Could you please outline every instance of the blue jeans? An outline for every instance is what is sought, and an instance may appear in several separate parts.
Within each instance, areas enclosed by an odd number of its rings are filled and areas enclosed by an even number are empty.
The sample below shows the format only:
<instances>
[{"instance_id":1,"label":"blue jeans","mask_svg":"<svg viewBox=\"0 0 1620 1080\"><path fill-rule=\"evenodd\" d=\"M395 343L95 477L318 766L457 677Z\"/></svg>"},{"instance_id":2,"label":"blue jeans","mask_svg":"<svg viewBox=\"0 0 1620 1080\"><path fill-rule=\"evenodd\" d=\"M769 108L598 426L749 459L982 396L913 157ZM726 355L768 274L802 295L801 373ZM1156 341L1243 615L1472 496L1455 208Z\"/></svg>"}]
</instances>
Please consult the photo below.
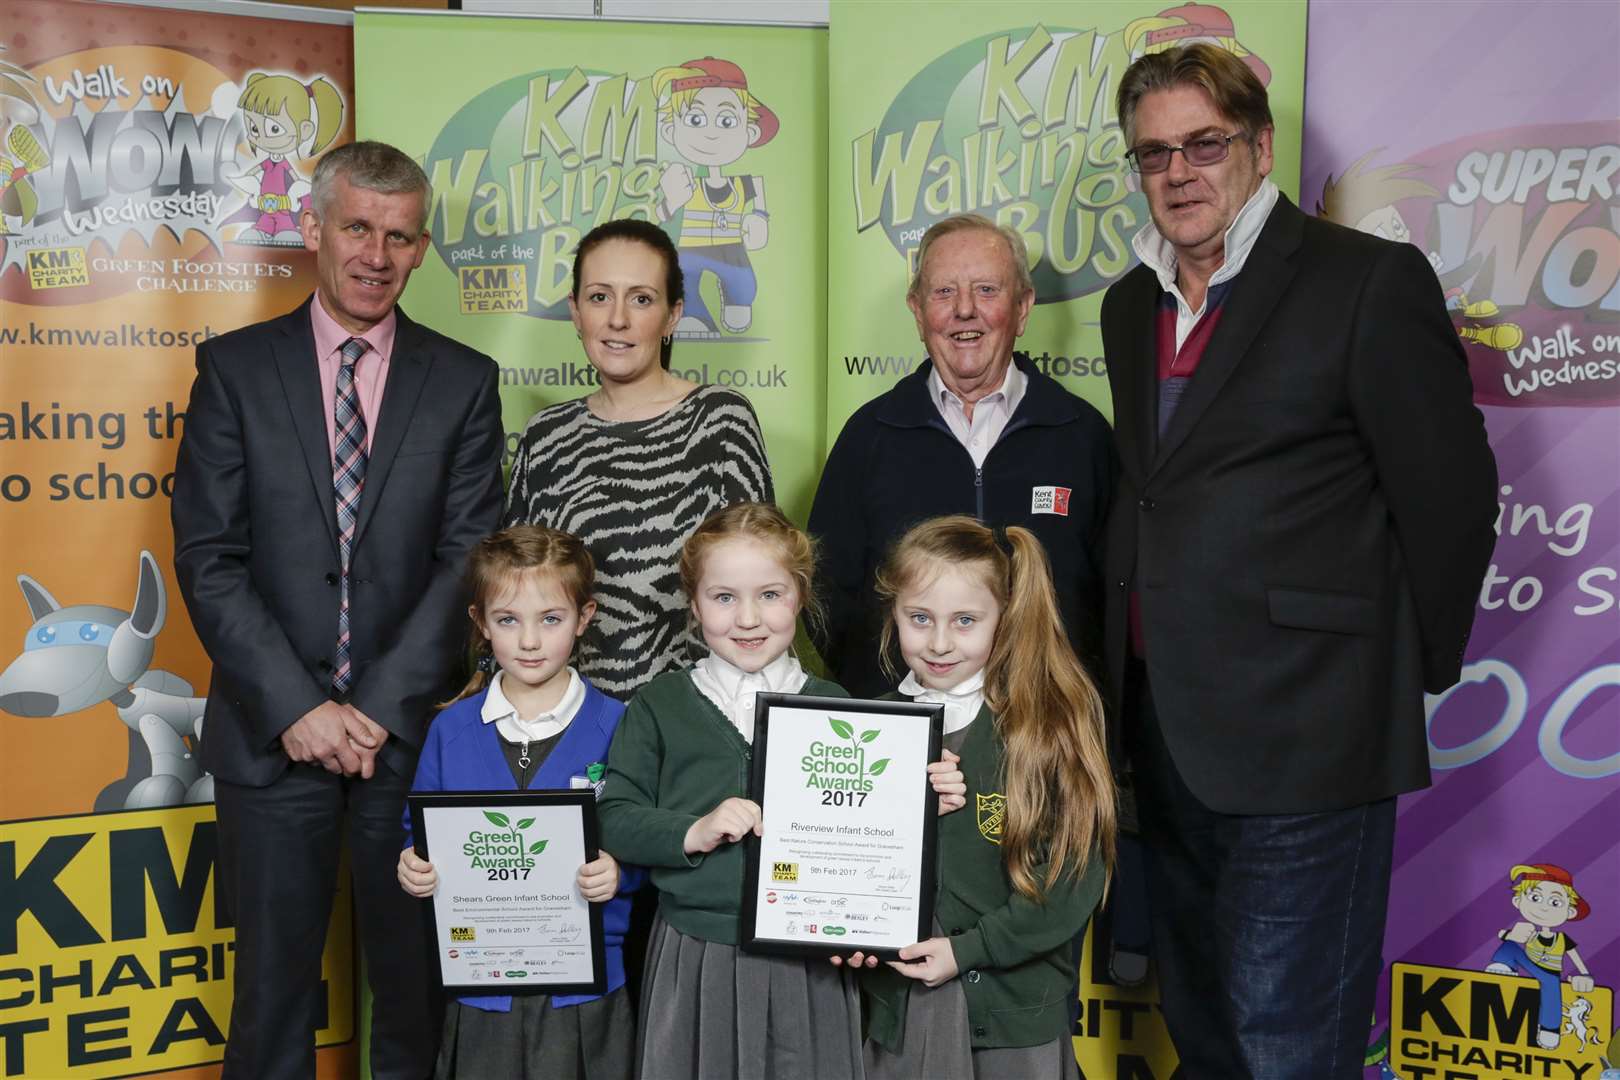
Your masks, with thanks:
<instances>
[{"instance_id":1,"label":"blue jeans","mask_svg":"<svg viewBox=\"0 0 1620 1080\"><path fill-rule=\"evenodd\" d=\"M1504 940L1492 957L1492 962L1505 964L1524 976L1536 979L1540 988L1539 1026L1544 1030L1557 1031L1561 1028L1563 1019L1562 1006L1561 973L1548 970L1530 960L1522 944Z\"/></svg>"},{"instance_id":2,"label":"blue jeans","mask_svg":"<svg viewBox=\"0 0 1620 1080\"><path fill-rule=\"evenodd\" d=\"M1242 816L1219 813L1203 805L1185 785L1163 741L1145 678L1126 701L1153 927L1152 955L1157 968L1163 1013L1187 1080L1360 1080L1376 995L1392 861L1395 799L1324 813Z\"/></svg>"},{"instance_id":3,"label":"blue jeans","mask_svg":"<svg viewBox=\"0 0 1620 1080\"><path fill-rule=\"evenodd\" d=\"M748 307L754 303L757 293L757 280L744 246L740 243L706 247L678 247L678 262L685 281L685 315L697 318L712 328L717 328L717 322L701 295L702 276L705 272L714 273L719 280L722 299L724 305Z\"/></svg>"}]
</instances>

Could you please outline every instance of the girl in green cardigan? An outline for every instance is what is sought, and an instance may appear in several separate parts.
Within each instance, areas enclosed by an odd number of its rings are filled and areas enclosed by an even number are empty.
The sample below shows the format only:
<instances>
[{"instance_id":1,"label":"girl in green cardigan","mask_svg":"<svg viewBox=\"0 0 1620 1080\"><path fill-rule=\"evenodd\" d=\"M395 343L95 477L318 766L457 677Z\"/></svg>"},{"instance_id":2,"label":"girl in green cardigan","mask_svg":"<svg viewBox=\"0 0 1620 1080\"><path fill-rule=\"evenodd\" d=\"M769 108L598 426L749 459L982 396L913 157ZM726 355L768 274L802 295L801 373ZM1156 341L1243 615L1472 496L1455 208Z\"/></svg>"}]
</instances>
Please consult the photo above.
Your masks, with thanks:
<instances>
[{"instance_id":1,"label":"girl in green cardigan","mask_svg":"<svg viewBox=\"0 0 1620 1080\"><path fill-rule=\"evenodd\" d=\"M1023 528L991 529L971 517L955 516L927 520L903 536L877 576L877 590L893 612L884 629L883 655L897 642L909 673L899 687L902 695L945 705L945 746L959 755L967 786L965 811L940 818L934 937L901 950L902 962L877 966L857 955L868 1025L866 1079L1077 1078L1070 1028L1075 976L1073 941L1082 932L1104 891L1115 848L1115 792L1107 757L1100 697L1068 645L1058 614L1047 558L1036 536Z\"/></svg>"},{"instance_id":2,"label":"girl in green cardigan","mask_svg":"<svg viewBox=\"0 0 1620 1080\"><path fill-rule=\"evenodd\" d=\"M848 975L824 963L744 954L738 950L745 858L740 839L761 829L761 808L747 797L755 698L760 691L846 697L842 688L805 673L790 651L800 611L812 596L812 542L771 504L739 503L710 515L683 545L679 573L696 623L711 654L688 670L665 673L645 685L630 702L610 748L599 812L603 848L648 869L659 894L659 912L652 931L641 998L637 1075L661 1080L794 1077L859 1080L862 1068L858 993Z\"/></svg>"}]
</instances>

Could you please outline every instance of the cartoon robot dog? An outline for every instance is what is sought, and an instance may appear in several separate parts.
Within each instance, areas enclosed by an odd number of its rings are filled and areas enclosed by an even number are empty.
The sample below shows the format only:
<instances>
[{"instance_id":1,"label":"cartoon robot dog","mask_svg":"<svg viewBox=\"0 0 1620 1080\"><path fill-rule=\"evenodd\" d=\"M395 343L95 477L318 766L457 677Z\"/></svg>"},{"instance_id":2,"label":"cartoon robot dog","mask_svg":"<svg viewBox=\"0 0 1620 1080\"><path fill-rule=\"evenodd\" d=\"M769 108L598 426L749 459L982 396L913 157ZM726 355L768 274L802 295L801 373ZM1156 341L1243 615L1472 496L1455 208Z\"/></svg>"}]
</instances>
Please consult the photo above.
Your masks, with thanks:
<instances>
[{"instance_id":1,"label":"cartoon robot dog","mask_svg":"<svg viewBox=\"0 0 1620 1080\"><path fill-rule=\"evenodd\" d=\"M140 552L134 611L127 612L103 605L84 604L62 607L44 587L26 574L16 578L35 622L27 630L23 651L0 674L0 710L22 717L64 716L109 700L131 732L128 775L105 788L95 800L95 812L213 802L213 777L202 772L195 753L206 699L191 696L192 686L169 672L148 669L166 616L166 590L154 556Z\"/></svg>"}]
</instances>

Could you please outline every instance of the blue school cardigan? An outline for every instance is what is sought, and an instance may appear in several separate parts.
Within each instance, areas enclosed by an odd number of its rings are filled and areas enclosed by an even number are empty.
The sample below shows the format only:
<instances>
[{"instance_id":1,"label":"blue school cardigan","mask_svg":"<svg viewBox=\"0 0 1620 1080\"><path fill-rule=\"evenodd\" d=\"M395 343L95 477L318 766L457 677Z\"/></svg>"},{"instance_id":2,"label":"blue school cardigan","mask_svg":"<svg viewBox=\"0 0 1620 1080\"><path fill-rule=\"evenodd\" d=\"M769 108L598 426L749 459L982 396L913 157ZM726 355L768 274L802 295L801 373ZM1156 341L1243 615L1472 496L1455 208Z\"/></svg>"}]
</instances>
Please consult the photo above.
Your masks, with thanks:
<instances>
[{"instance_id":1,"label":"blue school cardigan","mask_svg":"<svg viewBox=\"0 0 1620 1080\"><path fill-rule=\"evenodd\" d=\"M412 790L418 792L449 791L510 791L517 790L494 723L484 723L481 714L487 690L453 704L433 720L425 740ZM597 690L581 676L586 694L580 708L530 782L529 789L567 789L574 775L584 775L590 764L605 762L608 747L625 706ZM645 881L645 870L622 865L618 894L603 905L607 990L610 994L625 983L622 943L628 925L631 905L629 897ZM510 1012L510 995L461 996L461 1003L490 1012ZM602 995L553 995L552 1007L566 1007L596 1000ZM405 815L405 846L413 845L412 822L408 806Z\"/></svg>"}]
</instances>

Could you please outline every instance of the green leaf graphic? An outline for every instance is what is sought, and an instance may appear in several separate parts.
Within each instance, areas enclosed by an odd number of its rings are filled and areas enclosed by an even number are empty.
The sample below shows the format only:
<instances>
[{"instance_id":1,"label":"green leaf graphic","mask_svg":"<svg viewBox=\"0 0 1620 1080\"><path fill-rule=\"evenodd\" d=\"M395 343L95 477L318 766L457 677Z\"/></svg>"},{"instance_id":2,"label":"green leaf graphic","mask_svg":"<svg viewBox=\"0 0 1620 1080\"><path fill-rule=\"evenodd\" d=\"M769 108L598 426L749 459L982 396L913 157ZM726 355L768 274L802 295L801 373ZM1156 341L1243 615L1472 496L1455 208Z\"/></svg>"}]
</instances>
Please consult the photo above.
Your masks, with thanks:
<instances>
[{"instance_id":1,"label":"green leaf graphic","mask_svg":"<svg viewBox=\"0 0 1620 1080\"><path fill-rule=\"evenodd\" d=\"M842 738L847 739L853 738L854 734L853 728L849 723L837 719L829 718L829 723L833 731Z\"/></svg>"},{"instance_id":2,"label":"green leaf graphic","mask_svg":"<svg viewBox=\"0 0 1620 1080\"><path fill-rule=\"evenodd\" d=\"M868 774L873 776L880 775L884 772L891 759L885 758L872 763L867 770Z\"/></svg>"},{"instance_id":3,"label":"green leaf graphic","mask_svg":"<svg viewBox=\"0 0 1620 1080\"><path fill-rule=\"evenodd\" d=\"M881 729L873 729L862 732L859 742L863 744L871 742L881 734Z\"/></svg>"},{"instance_id":4,"label":"green leaf graphic","mask_svg":"<svg viewBox=\"0 0 1620 1080\"><path fill-rule=\"evenodd\" d=\"M533 825L536 818L532 817L520 819L517 823L517 829L526 829Z\"/></svg>"},{"instance_id":5,"label":"green leaf graphic","mask_svg":"<svg viewBox=\"0 0 1620 1080\"><path fill-rule=\"evenodd\" d=\"M492 823L499 827L505 828L509 826L511 820L505 815L497 812L489 811L484 811L484 816Z\"/></svg>"},{"instance_id":6,"label":"green leaf graphic","mask_svg":"<svg viewBox=\"0 0 1620 1080\"><path fill-rule=\"evenodd\" d=\"M532 854L539 854L546 848L548 841L543 839L530 844L529 851Z\"/></svg>"}]
</instances>

